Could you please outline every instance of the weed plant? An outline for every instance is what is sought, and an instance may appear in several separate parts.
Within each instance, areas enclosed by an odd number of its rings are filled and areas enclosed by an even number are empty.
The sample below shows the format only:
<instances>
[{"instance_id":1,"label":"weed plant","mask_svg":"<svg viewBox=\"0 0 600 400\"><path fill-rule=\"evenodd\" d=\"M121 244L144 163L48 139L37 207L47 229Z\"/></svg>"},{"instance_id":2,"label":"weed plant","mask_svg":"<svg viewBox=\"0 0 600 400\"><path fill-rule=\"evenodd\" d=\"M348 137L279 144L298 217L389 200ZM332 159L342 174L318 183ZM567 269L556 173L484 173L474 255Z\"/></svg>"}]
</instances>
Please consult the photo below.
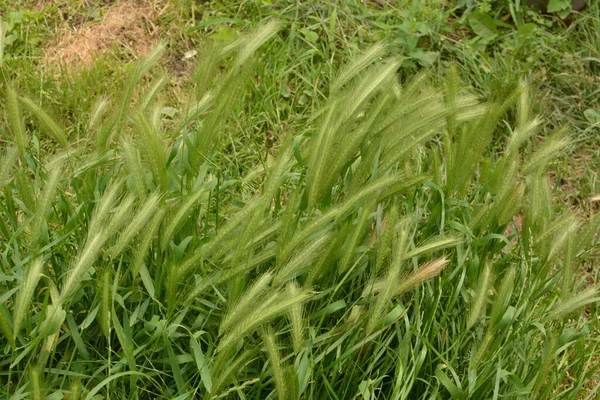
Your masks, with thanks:
<instances>
[{"instance_id":1,"label":"weed plant","mask_svg":"<svg viewBox=\"0 0 600 400\"><path fill-rule=\"evenodd\" d=\"M5 79L2 93L6 106L0 169L0 397L19 399L245 398L249 399L580 398L592 398L598 389L597 287L581 279L580 267L595 247L600 218L585 221L575 213L554 207L547 168L571 144L570 136L562 127L536 146L528 146L541 124L525 81L514 82L515 90L491 102L482 102L461 83L456 68L447 72L443 85L434 85L426 72L400 83L397 73L404 60L387 56L384 45L374 45L332 74L326 99L307 110L305 124L288 133L274 153L240 175L227 142L242 103L251 100L247 90L255 68L265 61L256 50L278 32L279 25L270 22L248 36L223 47L205 46L194 71L194 90L176 110L165 109L158 96L165 81L145 79L165 50L163 45L130 69L128 80L118 95L98 98L87 119L69 127Z\"/></svg>"}]
</instances>

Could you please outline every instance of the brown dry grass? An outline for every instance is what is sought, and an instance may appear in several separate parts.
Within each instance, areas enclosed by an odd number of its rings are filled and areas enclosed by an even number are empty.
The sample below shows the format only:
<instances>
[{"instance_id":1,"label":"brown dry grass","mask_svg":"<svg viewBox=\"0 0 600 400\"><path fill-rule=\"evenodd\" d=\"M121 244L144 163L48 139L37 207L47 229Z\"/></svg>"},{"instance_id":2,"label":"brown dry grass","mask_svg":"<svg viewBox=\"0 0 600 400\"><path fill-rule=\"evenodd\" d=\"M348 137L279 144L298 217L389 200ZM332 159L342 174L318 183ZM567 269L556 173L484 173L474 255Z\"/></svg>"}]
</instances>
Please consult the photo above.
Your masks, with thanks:
<instances>
[{"instance_id":1,"label":"brown dry grass","mask_svg":"<svg viewBox=\"0 0 600 400\"><path fill-rule=\"evenodd\" d=\"M155 22L158 14L149 2L139 2L128 0L114 3L103 8L103 16L99 22L87 23L60 34L56 40L50 43L43 51L45 63L63 65L70 69L79 69L91 66L96 58L107 51L119 47L137 57L147 54L158 41L158 30Z\"/></svg>"}]
</instances>

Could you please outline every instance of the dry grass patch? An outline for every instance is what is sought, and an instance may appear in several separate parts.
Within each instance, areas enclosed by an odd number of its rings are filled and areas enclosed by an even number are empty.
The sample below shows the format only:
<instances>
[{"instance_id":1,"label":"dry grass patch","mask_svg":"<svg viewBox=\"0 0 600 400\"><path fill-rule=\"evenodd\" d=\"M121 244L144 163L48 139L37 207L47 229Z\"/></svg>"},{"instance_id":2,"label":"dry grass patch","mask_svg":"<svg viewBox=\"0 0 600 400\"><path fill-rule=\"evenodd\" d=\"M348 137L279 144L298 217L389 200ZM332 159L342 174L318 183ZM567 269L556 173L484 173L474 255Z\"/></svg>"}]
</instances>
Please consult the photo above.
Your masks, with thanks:
<instances>
[{"instance_id":1,"label":"dry grass patch","mask_svg":"<svg viewBox=\"0 0 600 400\"><path fill-rule=\"evenodd\" d=\"M122 48L136 57L146 55L151 50L158 40L158 30L155 22L158 15L157 10L148 2L123 1L112 4L104 9L103 16L99 22L87 23L70 31L63 32L58 38L44 49L44 58L46 62L54 64L61 64L69 68L79 69L91 66L97 56L116 47Z\"/></svg>"}]
</instances>

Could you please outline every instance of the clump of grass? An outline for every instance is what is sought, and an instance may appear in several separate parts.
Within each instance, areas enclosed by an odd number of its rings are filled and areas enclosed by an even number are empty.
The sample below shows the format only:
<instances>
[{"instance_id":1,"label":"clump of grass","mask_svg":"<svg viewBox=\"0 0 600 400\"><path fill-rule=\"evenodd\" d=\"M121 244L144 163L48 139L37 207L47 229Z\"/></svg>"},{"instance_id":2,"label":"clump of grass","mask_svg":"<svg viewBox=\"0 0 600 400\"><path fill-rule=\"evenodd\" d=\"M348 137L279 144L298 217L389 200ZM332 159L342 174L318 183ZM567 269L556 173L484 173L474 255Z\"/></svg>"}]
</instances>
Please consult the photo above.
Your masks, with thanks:
<instances>
[{"instance_id":1,"label":"clump of grass","mask_svg":"<svg viewBox=\"0 0 600 400\"><path fill-rule=\"evenodd\" d=\"M577 264L597 242L584 223L572 212L556 213L545 178L548 163L568 147L569 139L562 131L534 148L526 145L540 122L530 109L526 85L493 103L480 103L452 73L442 89L425 72L401 83L396 73L401 65L395 57L385 59L385 46L376 45L335 74L329 97L315 104L302 129L292 130L263 169L265 177L254 192L238 188L236 157L241 157L226 139L236 129L235 118L252 118L236 111L254 69L261 62L258 50L280 27L270 22L248 37L221 48L207 46L187 108L193 112L162 114L154 96L163 82L151 83L146 96L135 97L137 88L164 51L162 46L132 68L120 99L101 99L90 113L91 137L71 144L64 128L32 99L21 100L34 115L36 124L20 134L37 139L38 127L68 148L58 170L49 151L37 155L14 134L0 169L0 221L6 241L2 261L5 292L0 310L1 346L7 346L0 363L9 366L2 394L28 393L32 398L52 393L94 396L97 392L120 398L162 396L181 398L225 398L236 392L248 398L352 398L369 393L382 398L579 397L584 385L564 389L567 379L585 382L598 370L593 358L600 350L589 335L598 322L585 317L585 309L595 307L599 291L574 279ZM505 124L516 125L507 141L495 136ZM511 236L507 232L517 218L524 222ZM493 142L505 148L498 154L489 152ZM13 111L12 124L20 129L21 118ZM21 226L23 220L32 220L29 232ZM63 378L69 374L81 379L81 384ZM516 108L516 123L508 112Z\"/></svg>"}]
</instances>

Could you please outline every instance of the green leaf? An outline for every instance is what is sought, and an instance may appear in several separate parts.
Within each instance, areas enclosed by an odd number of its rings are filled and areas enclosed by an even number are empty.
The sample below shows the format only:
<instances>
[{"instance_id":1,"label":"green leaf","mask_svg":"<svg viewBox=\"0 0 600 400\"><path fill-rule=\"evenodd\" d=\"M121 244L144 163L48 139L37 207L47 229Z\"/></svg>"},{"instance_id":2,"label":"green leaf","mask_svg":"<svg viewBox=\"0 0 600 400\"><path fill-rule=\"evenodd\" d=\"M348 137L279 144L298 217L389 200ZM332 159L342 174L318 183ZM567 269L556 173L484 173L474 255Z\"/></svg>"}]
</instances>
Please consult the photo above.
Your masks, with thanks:
<instances>
[{"instance_id":1,"label":"green leaf","mask_svg":"<svg viewBox=\"0 0 600 400\"><path fill-rule=\"evenodd\" d=\"M185 388L185 382L180 369L179 363L169 340L168 335L164 334L163 337L164 343L167 350L168 357L171 368L172 374L176 384L179 393L183 392Z\"/></svg>"},{"instance_id":2,"label":"green leaf","mask_svg":"<svg viewBox=\"0 0 600 400\"><path fill-rule=\"evenodd\" d=\"M79 353L83 358L85 360L90 360L90 355L80 335L79 330L74 319L73 315L70 313L66 314L66 318L69 328L70 334L76 346Z\"/></svg>"},{"instance_id":3,"label":"green leaf","mask_svg":"<svg viewBox=\"0 0 600 400\"><path fill-rule=\"evenodd\" d=\"M491 40L495 38L498 34L497 28L493 18L488 15L484 13L478 12L474 12L468 16L467 20L471 28L475 34L487 40Z\"/></svg>"},{"instance_id":4,"label":"green leaf","mask_svg":"<svg viewBox=\"0 0 600 400\"><path fill-rule=\"evenodd\" d=\"M311 30L304 28L300 30L304 37L308 42L313 43L317 41L318 39L318 34L315 32Z\"/></svg>"},{"instance_id":5,"label":"green leaf","mask_svg":"<svg viewBox=\"0 0 600 400\"><path fill-rule=\"evenodd\" d=\"M600 123L600 110L589 108L591 109L587 109L584 111L584 115L588 122L592 124L596 124Z\"/></svg>"},{"instance_id":6,"label":"green leaf","mask_svg":"<svg viewBox=\"0 0 600 400\"><path fill-rule=\"evenodd\" d=\"M112 309L111 320L113 326L122 349L131 371L137 370L135 358L134 347L134 343L131 337L127 336L125 331L122 326L118 315L113 305Z\"/></svg>"},{"instance_id":7,"label":"green leaf","mask_svg":"<svg viewBox=\"0 0 600 400\"><path fill-rule=\"evenodd\" d=\"M310 379L312 375L312 367L309 361L309 356L308 352L304 352L301 357L299 361L297 370L298 372L298 378L299 390L298 397L302 396L308 385Z\"/></svg>"},{"instance_id":8,"label":"green leaf","mask_svg":"<svg viewBox=\"0 0 600 400\"><path fill-rule=\"evenodd\" d=\"M342 299L328 305L313 315L313 318L319 318L319 317L331 314L346 307L347 306L346 302Z\"/></svg>"},{"instance_id":9,"label":"green leaf","mask_svg":"<svg viewBox=\"0 0 600 400\"><path fill-rule=\"evenodd\" d=\"M439 365L435 371L435 376L438 380L448 391L453 398L462 398L462 390L456 385L452 381L442 370Z\"/></svg>"},{"instance_id":10,"label":"green leaf","mask_svg":"<svg viewBox=\"0 0 600 400\"><path fill-rule=\"evenodd\" d=\"M212 389L212 380L211 373L200 346L194 336L190 336L190 344L198 370L200 373L201 380L204 386L209 393Z\"/></svg>"},{"instance_id":11,"label":"green leaf","mask_svg":"<svg viewBox=\"0 0 600 400\"><path fill-rule=\"evenodd\" d=\"M526 41L526 40L530 38L535 31L536 31L537 25L533 23L528 23L521 26L516 33L516 36L520 46L521 45Z\"/></svg>"},{"instance_id":12,"label":"green leaf","mask_svg":"<svg viewBox=\"0 0 600 400\"><path fill-rule=\"evenodd\" d=\"M429 66L433 64L437 59L439 56L439 52L429 51L424 51L421 49L416 49L415 51L410 54L412 58L416 59L422 66Z\"/></svg>"},{"instance_id":13,"label":"green leaf","mask_svg":"<svg viewBox=\"0 0 600 400\"><path fill-rule=\"evenodd\" d=\"M547 12L551 13L558 12L565 10L570 10L571 8L571 4L570 0L549 0L547 8Z\"/></svg>"},{"instance_id":14,"label":"green leaf","mask_svg":"<svg viewBox=\"0 0 600 400\"><path fill-rule=\"evenodd\" d=\"M135 371L125 371L109 376L102 381L97 385L89 392L85 398L85 400L90 400L94 399L96 394L105 386L112 381L120 378L126 376L138 376L143 377L147 379L153 379L146 374Z\"/></svg>"}]
</instances>

